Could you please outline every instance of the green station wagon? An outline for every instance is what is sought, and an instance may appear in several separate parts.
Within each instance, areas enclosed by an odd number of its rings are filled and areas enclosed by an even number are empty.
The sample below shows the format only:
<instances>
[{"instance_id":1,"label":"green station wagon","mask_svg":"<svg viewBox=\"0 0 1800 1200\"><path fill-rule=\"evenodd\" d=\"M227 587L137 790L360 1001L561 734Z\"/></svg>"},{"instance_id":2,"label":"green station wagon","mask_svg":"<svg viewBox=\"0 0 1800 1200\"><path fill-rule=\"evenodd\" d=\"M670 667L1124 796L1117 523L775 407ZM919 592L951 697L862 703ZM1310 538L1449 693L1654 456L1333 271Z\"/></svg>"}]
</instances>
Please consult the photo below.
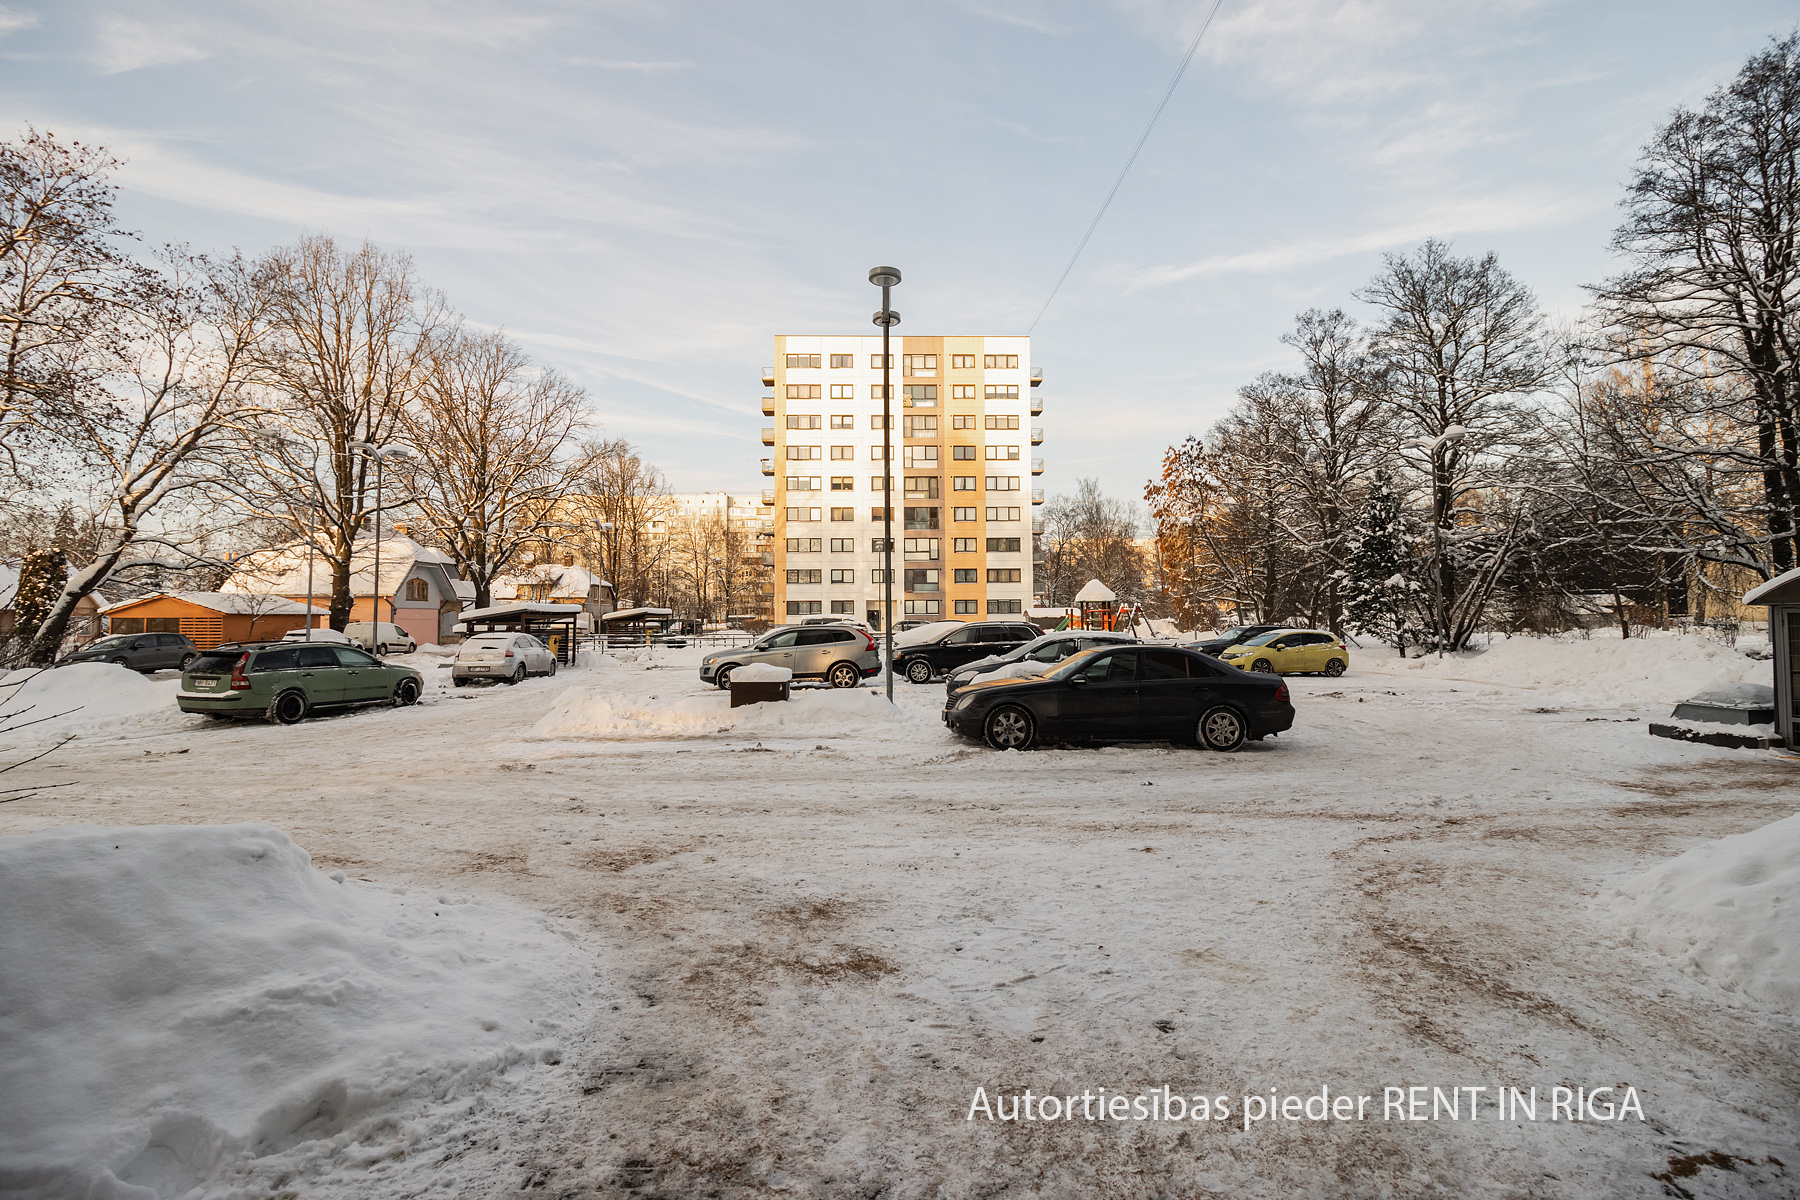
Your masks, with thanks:
<instances>
[{"instance_id":1,"label":"green station wagon","mask_svg":"<svg viewBox=\"0 0 1800 1200\"><path fill-rule=\"evenodd\" d=\"M416 703L422 691L423 676L412 668L388 664L353 645L303 642L227 644L201 654L185 670L177 696L181 712L201 713L217 719L261 718L283 724L295 724L314 711L382 703L403 706Z\"/></svg>"}]
</instances>

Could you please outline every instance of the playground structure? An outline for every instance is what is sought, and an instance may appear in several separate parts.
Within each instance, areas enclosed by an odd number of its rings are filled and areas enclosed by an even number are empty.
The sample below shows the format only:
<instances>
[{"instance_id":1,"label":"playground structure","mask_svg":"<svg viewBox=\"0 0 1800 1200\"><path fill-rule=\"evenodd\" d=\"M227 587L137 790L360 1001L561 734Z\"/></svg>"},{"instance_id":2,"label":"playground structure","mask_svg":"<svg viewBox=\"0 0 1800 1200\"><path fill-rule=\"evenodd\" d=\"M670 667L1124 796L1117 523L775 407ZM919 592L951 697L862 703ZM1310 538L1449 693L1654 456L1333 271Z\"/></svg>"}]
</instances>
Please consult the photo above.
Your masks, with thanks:
<instances>
[{"instance_id":1,"label":"playground structure","mask_svg":"<svg viewBox=\"0 0 1800 1200\"><path fill-rule=\"evenodd\" d=\"M1148 618L1144 615L1141 605L1129 602L1121 602L1114 592L1099 580L1091 579L1076 595L1074 609L1056 626L1056 631L1071 629L1114 632L1135 632L1141 622L1148 629Z\"/></svg>"}]
</instances>

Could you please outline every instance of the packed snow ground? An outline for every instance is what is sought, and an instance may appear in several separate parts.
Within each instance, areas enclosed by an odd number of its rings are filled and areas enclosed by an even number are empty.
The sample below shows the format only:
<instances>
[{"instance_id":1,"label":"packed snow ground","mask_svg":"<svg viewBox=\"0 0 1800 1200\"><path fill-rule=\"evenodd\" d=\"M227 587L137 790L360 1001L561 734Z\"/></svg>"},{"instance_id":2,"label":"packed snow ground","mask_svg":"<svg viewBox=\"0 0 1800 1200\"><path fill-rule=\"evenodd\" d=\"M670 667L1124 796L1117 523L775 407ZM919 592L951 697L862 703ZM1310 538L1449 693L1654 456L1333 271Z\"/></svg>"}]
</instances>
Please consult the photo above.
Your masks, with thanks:
<instances>
[{"instance_id":1,"label":"packed snow ground","mask_svg":"<svg viewBox=\"0 0 1800 1200\"><path fill-rule=\"evenodd\" d=\"M244 1160L199 1195L599 1195L1464 1195L1607 1196L1784 1194L1799 1166L1800 1032L1790 1006L1753 986L1741 963L1763 952L1704 902L1754 892L1735 841L1683 861L1685 851L1782 822L1800 809L1800 761L1647 737L1645 722L1706 685L1767 677L1769 666L1700 639L1515 642L1444 663L1360 653L1342 679L1294 678L1295 730L1230 756L1158 745L998 754L951 737L936 720L943 688L896 684L897 714L869 696L797 692L788 709L732 710L694 675L699 649L654 652L508 688L454 689L422 661L431 686L419 707L365 711L284 728L149 718L99 729L6 779L71 785L0 808L0 830L257 821L287 832L327 872L546 917L597 973L580 1022L561 1031L561 1063L520 1062L442 1108L425 1091L392 1101L392 1117ZM1000 1123L965 1119L974 1095L1138 1093L1167 1083L1177 1093L1230 1096L1231 1121ZM1383 1087L1536 1087L1538 1120L1380 1121ZM1321 1088L1375 1097L1365 1122L1241 1121L1244 1094L1316 1095ZM1548 1121L1550 1088L1635 1088L1646 1121ZM1768 911L1792 948L1791 870Z\"/></svg>"}]
</instances>

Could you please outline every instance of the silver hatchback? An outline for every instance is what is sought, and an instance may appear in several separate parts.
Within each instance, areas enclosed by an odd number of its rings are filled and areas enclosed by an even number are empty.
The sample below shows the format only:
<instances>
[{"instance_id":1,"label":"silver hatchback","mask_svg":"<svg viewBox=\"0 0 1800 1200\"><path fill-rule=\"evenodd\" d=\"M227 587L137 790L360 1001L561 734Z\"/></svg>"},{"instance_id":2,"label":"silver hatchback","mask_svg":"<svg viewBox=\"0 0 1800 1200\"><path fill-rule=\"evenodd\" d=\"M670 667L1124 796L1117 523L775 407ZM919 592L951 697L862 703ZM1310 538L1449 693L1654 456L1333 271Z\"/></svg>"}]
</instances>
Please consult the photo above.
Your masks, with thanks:
<instances>
[{"instance_id":1,"label":"silver hatchback","mask_svg":"<svg viewBox=\"0 0 1800 1200\"><path fill-rule=\"evenodd\" d=\"M880 671L880 656L873 637L865 628L844 624L778 627L765 633L748 646L711 652L702 658L699 669L701 680L727 690L733 670L752 663L764 663L789 668L794 679L820 679L837 688L852 688Z\"/></svg>"}]
</instances>

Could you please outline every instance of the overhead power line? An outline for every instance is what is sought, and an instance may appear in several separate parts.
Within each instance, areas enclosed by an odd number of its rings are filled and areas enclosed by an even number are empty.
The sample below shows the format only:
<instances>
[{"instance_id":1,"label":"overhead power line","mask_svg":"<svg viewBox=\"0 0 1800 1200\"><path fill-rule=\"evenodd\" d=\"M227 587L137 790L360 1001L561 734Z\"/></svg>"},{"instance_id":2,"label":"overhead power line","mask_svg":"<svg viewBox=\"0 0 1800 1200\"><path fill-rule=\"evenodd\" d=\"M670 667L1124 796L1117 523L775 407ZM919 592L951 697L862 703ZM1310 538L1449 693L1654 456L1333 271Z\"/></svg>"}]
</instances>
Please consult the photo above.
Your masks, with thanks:
<instances>
[{"instance_id":1,"label":"overhead power line","mask_svg":"<svg viewBox=\"0 0 1800 1200\"><path fill-rule=\"evenodd\" d=\"M1204 35L1224 0L1214 0L1212 7L1196 34L1162 98L1149 120L1115 181L1040 311L1027 331L1028 336L1042 318L1079 258L1119 189L1184 75Z\"/></svg>"}]
</instances>

